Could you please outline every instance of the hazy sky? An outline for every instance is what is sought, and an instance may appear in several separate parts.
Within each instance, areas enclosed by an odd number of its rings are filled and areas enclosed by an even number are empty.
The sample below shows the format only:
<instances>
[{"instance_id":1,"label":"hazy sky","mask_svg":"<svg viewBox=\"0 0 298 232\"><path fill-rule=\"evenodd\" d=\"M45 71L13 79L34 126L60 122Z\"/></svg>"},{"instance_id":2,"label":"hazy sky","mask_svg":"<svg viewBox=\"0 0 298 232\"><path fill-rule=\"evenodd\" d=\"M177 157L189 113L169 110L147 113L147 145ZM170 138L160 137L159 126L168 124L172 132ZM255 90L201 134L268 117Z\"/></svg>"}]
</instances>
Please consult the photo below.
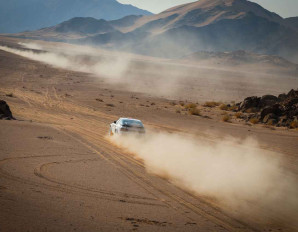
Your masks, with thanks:
<instances>
[{"instance_id":1,"label":"hazy sky","mask_svg":"<svg viewBox=\"0 0 298 232\"><path fill-rule=\"evenodd\" d=\"M298 0L250 0L259 4L268 10L277 13L283 17L287 17L298 16ZM190 2L194 2L194 0L118 0L119 2L127 4L131 4L136 6L140 8L148 10L154 13L158 13L173 6Z\"/></svg>"}]
</instances>

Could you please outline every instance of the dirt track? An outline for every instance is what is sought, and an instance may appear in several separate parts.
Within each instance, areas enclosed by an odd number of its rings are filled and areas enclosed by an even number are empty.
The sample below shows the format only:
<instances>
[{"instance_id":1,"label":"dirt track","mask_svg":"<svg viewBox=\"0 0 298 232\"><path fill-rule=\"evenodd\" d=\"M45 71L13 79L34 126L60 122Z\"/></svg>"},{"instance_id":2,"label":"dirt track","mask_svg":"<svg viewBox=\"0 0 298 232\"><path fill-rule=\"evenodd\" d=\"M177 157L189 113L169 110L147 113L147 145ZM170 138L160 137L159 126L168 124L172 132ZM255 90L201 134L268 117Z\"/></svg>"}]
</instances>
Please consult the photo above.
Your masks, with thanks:
<instances>
[{"instance_id":1,"label":"dirt track","mask_svg":"<svg viewBox=\"0 0 298 232\"><path fill-rule=\"evenodd\" d=\"M215 140L227 134L239 137L253 136L259 140L263 148L281 152L286 155L284 165L294 173L297 173L297 133L283 130L272 131L266 128L229 124L202 118L198 118L186 115L177 115L174 110L163 107L170 105L167 100L137 94L139 99L132 99L130 93L107 89L108 87L85 74L56 69L8 53L0 52L2 59L2 71L0 93L9 104L15 116L23 121L1 121L0 144L1 149L0 172L1 179L0 188L0 225L1 231L62 231L101 231L259 231L272 229L278 231L294 231L293 226L282 224L278 218L270 218L269 223L262 224L268 219L255 217L237 217L237 212L227 212L222 210L215 199L191 194L175 186L165 179L147 173L141 160L137 160L131 155L110 143L106 138L109 123L124 114L141 118L148 127L157 130L165 130L171 132L188 132L202 139ZM154 102L160 109L140 107L139 101L146 103L147 101ZM109 107L95 101L96 97L104 98L105 103L113 103L116 107ZM15 95L12 99L4 95L11 92ZM131 104L126 104L126 99L130 99ZM70 86L70 82L79 82ZM217 131L216 135L212 131Z\"/></svg>"}]
</instances>

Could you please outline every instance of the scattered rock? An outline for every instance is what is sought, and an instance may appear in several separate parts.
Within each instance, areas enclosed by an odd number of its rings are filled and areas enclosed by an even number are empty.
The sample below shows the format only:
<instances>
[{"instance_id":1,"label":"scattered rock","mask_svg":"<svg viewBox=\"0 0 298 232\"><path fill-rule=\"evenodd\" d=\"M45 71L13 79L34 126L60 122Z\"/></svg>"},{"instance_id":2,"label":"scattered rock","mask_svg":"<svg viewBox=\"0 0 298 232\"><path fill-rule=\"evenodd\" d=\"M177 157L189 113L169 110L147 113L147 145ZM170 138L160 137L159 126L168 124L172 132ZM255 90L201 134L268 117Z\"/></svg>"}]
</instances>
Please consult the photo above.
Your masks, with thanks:
<instances>
[{"instance_id":1,"label":"scattered rock","mask_svg":"<svg viewBox=\"0 0 298 232\"><path fill-rule=\"evenodd\" d=\"M278 104L276 104L272 106L269 106L265 108L261 111L261 119L264 119L265 116L269 114L272 114L280 116L282 112L281 106Z\"/></svg>"},{"instance_id":2,"label":"scattered rock","mask_svg":"<svg viewBox=\"0 0 298 232\"><path fill-rule=\"evenodd\" d=\"M248 121L252 118L259 119L261 123L285 127L293 128L293 125L295 125L298 118L298 90L294 90L292 89L289 93L285 94L281 94L277 97L272 95L265 95L261 97L256 96L245 98L242 103L237 103L236 106L239 106L237 111L241 111L243 112L250 113L245 120Z\"/></svg>"},{"instance_id":3,"label":"scattered rock","mask_svg":"<svg viewBox=\"0 0 298 232\"><path fill-rule=\"evenodd\" d=\"M249 97L245 99L244 100L240 105L240 110L244 111L248 109L257 107L259 105L260 99L259 97L253 96L254 97Z\"/></svg>"},{"instance_id":4,"label":"scattered rock","mask_svg":"<svg viewBox=\"0 0 298 232\"><path fill-rule=\"evenodd\" d=\"M261 97L259 104L259 106L257 107L261 108L267 106L271 106L277 103L278 99L276 96L270 95L263 95L265 96Z\"/></svg>"},{"instance_id":5,"label":"scattered rock","mask_svg":"<svg viewBox=\"0 0 298 232\"><path fill-rule=\"evenodd\" d=\"M271 120L275 120L276 121L278 117L274 114L272 113L267 114L265 117L264 117L262 121L263 123L267 123Z\"/></svg>"},{"instance_id":6,"label":"scattered rock","mask_svg":"<svg viewBox=\"0 0 298 232\"><path fill-rule=\"evenodd\" d=\"M12 116L12 111L11 113L10 108L8 105L4 100L0 100L0 119L8 120L12 120L16 119Z\"/></svg>"}]
</instances>

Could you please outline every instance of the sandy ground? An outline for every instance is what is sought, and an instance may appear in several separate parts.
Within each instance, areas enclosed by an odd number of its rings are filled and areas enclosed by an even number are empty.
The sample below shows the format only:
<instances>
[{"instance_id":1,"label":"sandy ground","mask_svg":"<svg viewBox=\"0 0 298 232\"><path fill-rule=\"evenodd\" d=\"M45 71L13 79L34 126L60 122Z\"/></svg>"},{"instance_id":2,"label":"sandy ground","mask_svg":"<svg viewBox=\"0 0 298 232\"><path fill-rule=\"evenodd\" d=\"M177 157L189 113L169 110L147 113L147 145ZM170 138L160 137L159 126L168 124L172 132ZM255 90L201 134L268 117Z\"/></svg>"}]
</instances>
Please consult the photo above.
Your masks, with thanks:
<instances>
[{"instance_id":1,"label":"sandy ground","mask_svg":"<svg viewBox=\"0 0 298 232\"><path fill-rule=\"evenodd\" d=\"M173 106L170 100L152 96L152 94L126 91L120 91L119 87L107 82L102 78L95 78L88 74L56 68L6 52L0 51L0 97L8 102L17 121L0 121L0 128L0 202L1 206L0 217L0 231L160 231L294 231L296 227L285 222L284 215L261 217L257 215L239 216L236 212L221 208L215 199L188 192L174 185L166 179L147 172L142 161L135 159L128 153L110 143L106 138L109 123L122 116L140 118L148 129L173 133L187 133L199 139L213 141L229 136L239 138L254 137L260 144L261 148L282 154L284 167L291 172L296 180L298 172L297 166L298 136L297 131L265 128L259 125L248 126L235 120L231 123L224 123L216 116L217 112L205 109L204 113L212 119L193 116L183 113L177 113L177 106ZM7 96L11 92L13 97Z\"/></svg>"}]
</instances>

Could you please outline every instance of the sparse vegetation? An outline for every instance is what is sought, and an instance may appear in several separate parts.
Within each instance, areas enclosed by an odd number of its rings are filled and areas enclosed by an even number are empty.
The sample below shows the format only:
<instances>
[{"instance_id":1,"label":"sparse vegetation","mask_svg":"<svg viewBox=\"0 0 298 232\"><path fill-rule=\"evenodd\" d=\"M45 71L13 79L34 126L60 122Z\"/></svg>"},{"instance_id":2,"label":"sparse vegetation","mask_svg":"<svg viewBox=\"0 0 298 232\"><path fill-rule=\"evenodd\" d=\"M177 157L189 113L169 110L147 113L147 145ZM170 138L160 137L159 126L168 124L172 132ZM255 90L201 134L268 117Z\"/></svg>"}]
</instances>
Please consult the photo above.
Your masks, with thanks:
<instances>
[{"instance_id":1,"label":"sparse vegetation","mask_svg":"<svg viewBox=\"0 0 298 232\"><path fill-rule=\"evenodd\" d=\"M170 101L170 105L174 106L177 105L176 102L172 101L171 103Z\"/></svg>"},{"instance_id":2,"label":"sparse vegetation","mask_svg":"<svg viewBox=\"0 0 298 232\"><path fill-rule=\"evenodd\" d=\"M190 108L189 111L190 116L191 115L200 116L201 114L199 109L195 108Z\"/></svg>"},{"instance_id":3,"label":"sparse vegetation","mask_svg":"<svg viewBox=\"0 0 298 232\"><path fill-rule=\"evenodd\" d=\"M271 120L268 120L267 125L272 126L274 124L274 120L273 119L269 119Z\"/></svg>"},{"instance_id":4,"label":"sparse vegetation","mask_svg":"<svg viewBox=\"0 0 298 232\"><path fill-rule=\"evenodd\" d=\"M245 111L247 113L253 113L257 112L257 109L255 108L250 108Z\"/></svg>"},{"instance_id":5,"label":"sparse vegetation","mask_svg":"<svg viewBox=\"0 0 298 232\"><path fill-rule=\"evenodd\" d=\"M153 101L151 104L152 106L156 105Z\"/></svg>"},{"instance_id":6,"label":"sparse vegetation","mask_svg":"<svg viewBox=\"0 0 298 232\"><path fill-rule=\"evenodd\" d=\"M189 109L194 109L198 106L194 103L190 103L184 106L186 107L184 108Z\"/></svg>"},{"instance_id":7,"label":"sparse vegetation","mask_svg":"<svg viewBox=\"0 0 298 232\"><path fill-rule=\"evenodd\" d=\"M115 105L110 103L108 104L106 104L106 106L111 107L115 107Z\"/></svg>"},{"instance_id":8,"label":"sparse vegetation","mask_svg":"<svg viewBox=\"0 0 298 232\"><path fill-rule=\"evenodd\" d=\"M220 103L219 102L211 101L209 102L204 102L206 103L202 106L207 107L213 108L220 105Z\"/></svg>"},{"instance_id":9,"label":"sparse vegetation","mask_svg":"<svg viewBox=\"0 0 298 232\"><path fill-rule=\"evenodd\" d=\"M229 108L226 104L221 104L220 107L221 110L223 110L227 111Z\"/></svg>"},{"instance_id":10,"label":"sparse vegetation","mask_svg":"<svg viewBox=\"0 0 298 232\"><path fill-rule=\"evenodd\" d=\"M253 124L255 124L259 123L259 119L254 117L250 119L249 122Z\"/></svg>"},{"instance_id":11,"label":"sparse vegetation","mask_svg":"<svg viewBox=\"0 0 298 232\"><path fill-rule=\"evenodd\" d=\"M290 128L293 129L294 129L298 128L298 121L292 121L290 124Z\"/></svg>"},{"instance_id":12,"label":"sparse vegetation","mask_svg":"<svg viewBox=\"0 0 298 232\"><path fill-rule=\"evenodd\" d=\"M229 115L227 114L226 114L222 117L222 121L225 122L230 122L230 118L231 119Z\"/></svg>"},{"instance_id":13,"label":"sparse vegetation","mask_svg":"<svg viewBox=\"0 0 298 232\"><path fill-rule=\"evenodd\" d=\"M9 93L5 95L8 97L14 97L13 93Z\"/></svg>"},{"instance_id":14,"label":"sparse vegetation","mask_svg":"<svg viewBox=\"0 0 298 232\"><path fill-rule=\"evenodd\" d=\"M179 114L182 112L178 109L177 108L176 113L180 113Z\"/></svg>"},{"instance_id":15,"label":"sparse vegetation","mask_svg":"<svg viewBox=\"0 0 298 232\"><path fill-rule=\"evenodd\" d=\"M241 118L242 117L242 113L241 112L237 112L234 114L235 118Z\"/></svg>"},{"instance_id":16,"label":"sparse vegetation","mask_svg":"<svg viewBox=\"0 0 298 232\"><path fill-rule=\"evenodd\" d=\"M96 101L103 102L103 100L99 98L97 98Z\"/></svg>"},{"instance_id":17,"label":"sparse vegetation","mask_svg":"<svg viewBox=\"0 0 298 232\"><path fill-rule=\"evenodd\" d=\"M186 104L184 102L179 102L179 103L182 107Z\"/></svg>"}]
</instances>

